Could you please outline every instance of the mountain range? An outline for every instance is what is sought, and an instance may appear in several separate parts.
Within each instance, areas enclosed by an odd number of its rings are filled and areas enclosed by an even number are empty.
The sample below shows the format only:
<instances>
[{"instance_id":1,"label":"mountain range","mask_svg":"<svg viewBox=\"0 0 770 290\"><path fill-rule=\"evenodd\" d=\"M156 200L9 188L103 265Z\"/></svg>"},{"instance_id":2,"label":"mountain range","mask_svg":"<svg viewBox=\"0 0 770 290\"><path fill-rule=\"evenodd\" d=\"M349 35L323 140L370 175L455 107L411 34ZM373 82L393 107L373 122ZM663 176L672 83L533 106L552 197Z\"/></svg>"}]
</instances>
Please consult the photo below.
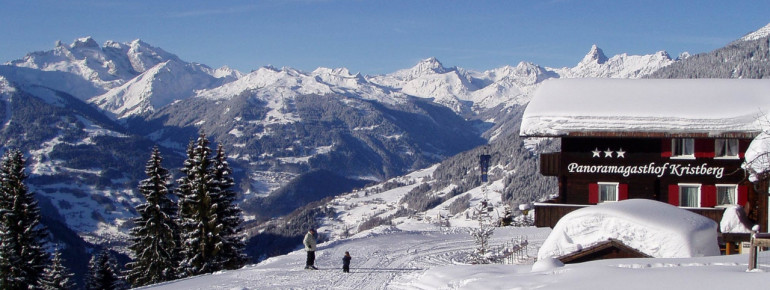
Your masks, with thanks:
<instances>
[{"instance_id":1,"label":"mountain range","mask_svg":"<svg viewBox=\"0 0 770 290\"><path fill-rule=\"evenodd\" d=\"M0 65L0 115L4 121L0 133L3 150L16 147L27 153L30 187L36 193L49 219L65 222L63 232L70 231L93 244L118 245L124 242L137 206L142 200L136 189L152 147L159 145L166 167L178 175L188 142L203 132L226 150L239 187L240 203L247 220L259 222L289 213L309 203L443 162L436 171L436 176L456 176L441 182L448 183L474 165L472 158L482 150L506 151L508 155L494 159L501 165L515 161L497 178L533 178L538 164L532 152L548 147L537 140L522 141L517 136L520 114L539 83L550 78L608 77L612 78L675 77L671 69L681 70L699 60L712 59L739 51L758 51L751 58L737 58L743 68L729 78L764 70L763 65L750 64L767 58L767 26L712 54L682 55L674 60L664 51L646 55L606 55L595 44L573 68L549 68L526 62L481 72L445 66L435 58L428 58L409 68L383 75L362 75L343 68L319 68L309 73L291 68L260 67L246 74L226 67L216 69L183 60L173 54L139 40L126 43L108 41L101 45L88 36L66 44L58 41L51 50L28 53L25 57ZM526 192L547 190L551 184L531 180L511 183L506 189L509 199L541 198Z\"/></svg>"}]
</instances>

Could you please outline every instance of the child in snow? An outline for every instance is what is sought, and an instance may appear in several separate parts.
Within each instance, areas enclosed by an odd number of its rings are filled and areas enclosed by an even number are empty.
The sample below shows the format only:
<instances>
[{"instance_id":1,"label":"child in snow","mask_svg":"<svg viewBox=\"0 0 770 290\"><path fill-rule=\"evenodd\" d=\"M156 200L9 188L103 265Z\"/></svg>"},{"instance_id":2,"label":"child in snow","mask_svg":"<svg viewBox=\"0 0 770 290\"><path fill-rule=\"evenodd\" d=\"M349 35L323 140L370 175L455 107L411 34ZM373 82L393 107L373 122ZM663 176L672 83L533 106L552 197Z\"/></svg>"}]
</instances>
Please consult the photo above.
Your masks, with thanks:
<instances>
[{"instance_id":1,"label":"child in snow","mask_svg":"<svg viewBox=\"0 0 770 290\"><path fill-rule=\"evenodd\" d=\"M349 269L351 260L352 258L347 250L345 253L345 256L342 258L343 262L343 272L345 273L349 273Z\"/></svg>"}]
</instances>

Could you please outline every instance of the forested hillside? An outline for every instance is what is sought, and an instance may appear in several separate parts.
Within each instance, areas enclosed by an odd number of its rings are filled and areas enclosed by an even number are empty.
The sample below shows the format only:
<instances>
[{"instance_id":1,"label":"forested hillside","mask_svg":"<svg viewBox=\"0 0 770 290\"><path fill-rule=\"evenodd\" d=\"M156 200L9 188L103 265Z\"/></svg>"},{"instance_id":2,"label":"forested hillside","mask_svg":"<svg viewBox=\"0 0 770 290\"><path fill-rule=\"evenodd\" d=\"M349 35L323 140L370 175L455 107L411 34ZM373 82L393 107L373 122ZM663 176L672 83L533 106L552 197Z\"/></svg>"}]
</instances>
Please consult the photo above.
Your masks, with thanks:
<instances>
[{"instance_id":1,"label":"forested hillside","mask_svg":"<svg viewBox=\"0 0 770 290\"><path fill-rule=\"evenodd\" d=\"M749 78L753 79L770 78L770 37L766 36L756 39L735 41L722 48L706 53L697 54L689 57L683 61L677 62L667 67L661 69L646 77L649 78Z\"/></svg>"}]
</instances>

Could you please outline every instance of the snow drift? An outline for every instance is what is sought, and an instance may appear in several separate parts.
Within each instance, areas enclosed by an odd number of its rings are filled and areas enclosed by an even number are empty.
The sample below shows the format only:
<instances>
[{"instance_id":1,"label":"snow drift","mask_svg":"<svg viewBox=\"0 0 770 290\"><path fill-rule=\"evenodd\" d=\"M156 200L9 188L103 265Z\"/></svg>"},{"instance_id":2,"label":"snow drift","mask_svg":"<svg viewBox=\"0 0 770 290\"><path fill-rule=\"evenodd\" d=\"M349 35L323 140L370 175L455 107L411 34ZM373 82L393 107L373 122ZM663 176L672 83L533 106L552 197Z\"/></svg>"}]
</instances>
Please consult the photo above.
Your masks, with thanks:
<instances>
[{"instance_id":1,"label":"snow drift","mask_svg":"<svg viewBox=\"0 0 770 290\"><path fill-rule=\"evenodd\" d=\"M576 210L564 216L556 225L538 252L538 259L546 259L571 253L609 239L616 239L631 247L656 258L674 258L712 256L721 254L717 243L717 224L708 218L668 204L656 201L643 199L633 199L601 204Z\"/></svg>"}]
</instances>

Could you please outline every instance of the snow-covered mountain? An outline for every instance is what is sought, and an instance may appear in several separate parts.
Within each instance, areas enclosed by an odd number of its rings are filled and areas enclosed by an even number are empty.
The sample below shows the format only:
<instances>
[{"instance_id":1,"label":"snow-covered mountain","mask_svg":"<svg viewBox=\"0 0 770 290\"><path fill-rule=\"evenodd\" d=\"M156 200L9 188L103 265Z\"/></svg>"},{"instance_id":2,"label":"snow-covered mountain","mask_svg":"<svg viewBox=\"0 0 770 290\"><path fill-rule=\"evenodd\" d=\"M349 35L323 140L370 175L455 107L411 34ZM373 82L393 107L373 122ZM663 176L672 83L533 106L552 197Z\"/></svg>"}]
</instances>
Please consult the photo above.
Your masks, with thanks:
<instances>
[{"instance_id":1,"label":"snow-covered mountain","mask_svg":"<svg viewBox=\"0 0 770 290\"><path fill-rule=\"evenodd\" d=\"M595 44L580 62L573 68L554 68L542 67L531 63L523 62L514 67L508 66L482 72L474 72L455 67L445 68L435 57L423 60L413 67L384 75L366 77L369 81L408 95L432 99L436 103L443 105L464 116L471 116L481 114L502 104L505 107L526 104L529 100L529 96L539 83L548 78L584 78L588 77L629 78L640 78L675 62L664 50L651 55L632 55L622 54L608 58Z\"/></svg>"},{"instance_id":2,"label":"snow-covered mountain","mask_svg":"<svg viewBox=\"0 0 770 290\"><path fill-rule=\"evenodd\" d=\"M663 67L670 65L675 61L664 51L660 51L656 53L648 55L628 55L624 53L610 58L604 55L603 51L594 44L588 53L574 68L556 70L562 78L587 78L591 77L608 78L639 78L647 75Z\"/></svg>"},{"instance_id":3,"label":"snow-covered mountain","mask_svg":"<svg viewBox=\"0 0 770 290\"><path fill-rule=\"evenodd\" d=\"M33 173L65 179L92 176L86 179L100 180L100 189L63 187L51 184L36 187L56 194L50 196L74 229L93 232L97 223L108 225L131 216L131 206L138 200L133 192L136 180L141 178L141 166L134 169L122 168L130 164L141 164L141 152L154 143L167 148L168 160L178 160L190 138L202 130L226 147L234 161L245 199L265 196L306 173L315 170L328 170L346 178L380 180L421 168L483 143L479 129L504 126L499 115L510 115L510 108L526 104L530 92L544 79L568 76L636 77L625 72L636 71L640 75L667 63L631 61L638 59L655 59L651 56L617 56L606 60L596 46L588 54L601 56L595 59L588 56L575 68L551 69L524 62L483 72L475 72L456 67L446 68L435 58L425 59L411 68L380 76L353 74L344 68L321 68L308 72L287 68L263 67L246 74L224 67L216 70L200 64L183 61L177 56L139 40L123 43L108 41L101 46L89 36L66 45L58 41L52 50L31 53L0 67L5 99L37 97L54 106L67 110L75 106L79 110L55 113L68 123L55 126L74 129L73 138L63 139L54 132L26 137L27 141L10 134L4 146L20 146L32 155ZM114 161L116 157L93 152L127 138L146 145L130 149L131 162ZM127 209L116 215L113 207L88 206L94 191L120 193L121 197L110 194L105 200L121 200ZM9 120L16 122L35 117L18 115L19 108L11 106ZM89 211L99 214L93 221L67 218L71 216L96 216ZM70 192L75 199L62 199L61 192ZM81 154L95 157L90 163ZM105 168L105 164L115 164L116 168Z\"/></svg>"},{"instance_id":4,"label":"snow-covered mountain","mask_svg":"<svg viewBox=\"0 0 770 290\"><path fill-rule=\"evenodd\" d=\"M78 38L70 45L57 41L53 50L29 53L24 58L9 62L0 69L12 81L25 86L42 86L66 93L82 100L86 100L113 114L117 118L123 118L133 115L151 112L175 100L191 97L195 90L216 87L239 78L243 74L227 67L212 69L204 65L184 62L175 55L136 39L129 43L120 43L108 40L102 47L91 37Z\"/></svg>"},{"instance_id":5,"label":"snow-covered mountain","mask_svg":"<svg viewBox=\"0 0 770 290\"><path fill-rule=\"evenodd\" d=\"M635 78L691 66L694 71L729 71L728 77L753 76L747 72L762 72L768 36L737 42L714 52L713 59L740 59L738 67L713 69L712 55L701 54L673 60L664 52L641 56L619 55L608 57L596 46L573 68L548 68L525 62L481 72L456 67L446 68L436 58L428 58L413 67L385 75L363 76L341 68L320 68L312 72L264 67L246 74L225 67L215 70L200 64L185 62L172 54L138 40L127 43L107 42L101 47L91 38L76 39L72 44L57 43L53 50L33 53L0 66L0 135L4 148L16 147L28 153L31 188L37 193L49 221L63 221L81 237L95 243L119 245L124 240L140 198L135 189L152 146L160 145L166 167L174 172L181 166L187 142L202 131L227 150L241 194L240 203L248 218L271 218L301 207L299 216L320 216L329 206L302 208L304 204L361 187L363 182L389 180L395 182L354 192L356 204L344 204L338 212L369 211L366 222L331 217L322 222L340 236L347 227L388 222L404 203L419 215L431 217L464 203L455 201L468 196L468 205L479 202L478 181L470 174L478 163L477 156L490 150L501 153L493 158L493 170L500 203L523 203L542 197L553 184L537 176L537 161L531 150L543 144L525 143L517 137L520 114L538 84L547 78L592 77ZM443 161L427 178L409 185L392 178ZM405 186L409 188L381 204L371 193ZM489 147L475 147L490 141Z\"/></svg>"},{"instance_id":6,"label":"snow-covered mountain","mask_svg":"<svg viewBox=\"0 0 770 290\"><path fill-rule=\"evenodd\" d=\"M0 116L4 122L0 132L4 148L15 147L29 153L30 187L36 191L53 219L67 222L67 226L96 243L124 240L134 209L141 199L135 189L152 146L159 145L168 169L180 168L186 144L201 131L227 150L241 194L241 204L249 218L269 218L317 200L360 187L362 182L383 181L447 160L435 170L435 182L413 194L435 193L441 198L477 188L471 180L463 177L478 164L476 158L482 149L460 153L491 141L490 149L507 154L494 160L501 170L503 200L530 199L533 189L548 188L548 183L532 177L538 165L532 154L533 142L526 144L516 136L520 115L531 94L543 80L551 78L592 77L637 78L706 58L699 55L673 60L664 52L640 56L622 54L608 57L595 45L574 68L549 68L526 62L481 72L455 67L448 68L435 58L428 58L410 68L379 76L356 75L343 68L319 68L310 73L290 68L263 67L246 74L225 67L217 69L181 60L177 56L138 40L127 43L107 42L100 47L93 38L81 38L68 45L58 42L52 50L33 53L0 66ZM727 46L735 51L763 51L767 46L766 37ZM741 71L762 71L746 64ZM333 189L327 182L335 180Z\"/></svg>"},{"instance_id":7,"label":"snow-covered mountain","mask_svg":"<svg viewBox=\"0 0 770 290\"><path fill-rule=\"evenodd\" d=\"M137 76L129 80L120 86L112 89L105 93L88 99L89 102L108 112L112 113L116 119L120 119L135 115L147 114L161 108L173 102L193 96L195 91L218 86L235 77L227 76L220 78L213 76L213 72L198 65L186 63L173 59L155 65Z\"/></svg>"}]
</instances>

